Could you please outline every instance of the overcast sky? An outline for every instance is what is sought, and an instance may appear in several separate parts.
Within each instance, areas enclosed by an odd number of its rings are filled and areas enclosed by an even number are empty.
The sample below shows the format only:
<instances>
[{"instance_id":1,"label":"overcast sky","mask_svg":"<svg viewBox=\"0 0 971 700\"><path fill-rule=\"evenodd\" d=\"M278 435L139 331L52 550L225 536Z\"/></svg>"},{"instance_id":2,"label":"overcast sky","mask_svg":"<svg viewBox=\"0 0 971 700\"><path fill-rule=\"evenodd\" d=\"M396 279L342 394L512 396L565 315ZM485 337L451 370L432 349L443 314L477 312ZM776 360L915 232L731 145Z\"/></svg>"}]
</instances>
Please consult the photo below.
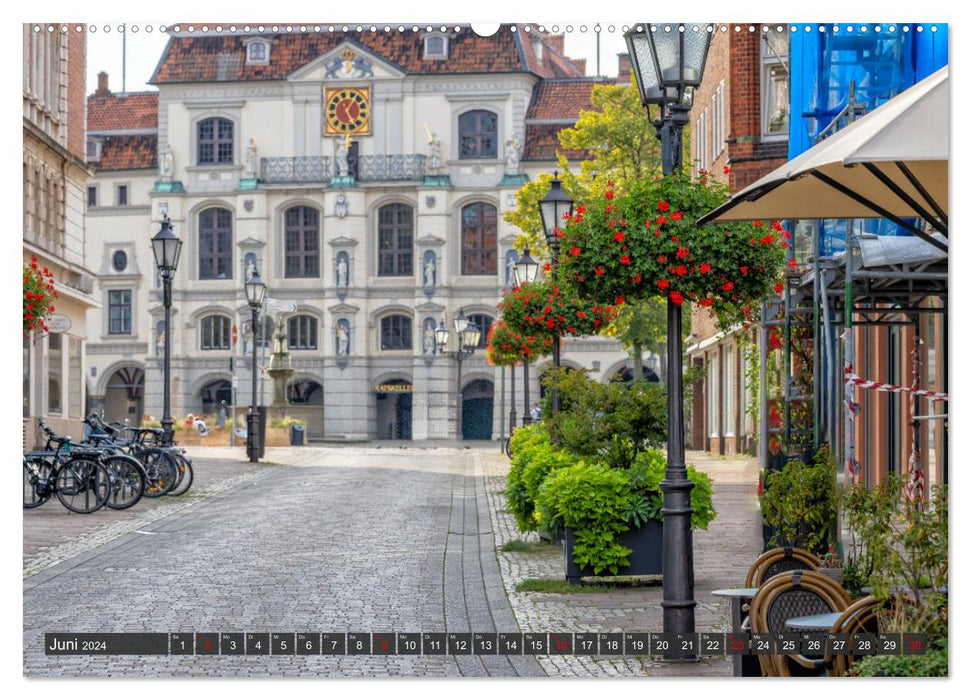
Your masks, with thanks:
<instances>
[{"instance_id":1,"label":"overcast sky","mask_svg":"<svg viewBox=\"0 0 971 700\"><path fill-rule=\"evenodd\" d=\"M90 24L87 43L87 95L97 88L97 73L105 70L109 75L109 89L113 92L132 92L155 89L147 84L158 63L168 37L160 31L162 23L134 23L125 25L118 23ZM583 22L549 25L551 31L554 25L558 31L565 34L565 52L572 58L587 58L587 75L596 75L597 25ZM617 53L626 51L622 33L623 23L606 23L600 26L600 40L601 74L613 76L617 73ZM122 54L126 55L124 88L122 72Z\"/></svg>"}]
</instances>

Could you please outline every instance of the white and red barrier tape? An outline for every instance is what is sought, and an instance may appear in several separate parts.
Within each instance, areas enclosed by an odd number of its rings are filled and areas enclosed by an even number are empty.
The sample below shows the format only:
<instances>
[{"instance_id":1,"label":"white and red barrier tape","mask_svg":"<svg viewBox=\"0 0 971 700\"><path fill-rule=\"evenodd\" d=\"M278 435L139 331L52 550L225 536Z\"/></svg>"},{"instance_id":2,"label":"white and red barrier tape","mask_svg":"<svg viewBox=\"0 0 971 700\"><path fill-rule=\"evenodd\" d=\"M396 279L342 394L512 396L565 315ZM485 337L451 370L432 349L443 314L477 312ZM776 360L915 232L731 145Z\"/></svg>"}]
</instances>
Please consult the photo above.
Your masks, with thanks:
<instances>
[{"instance_id":1,"label":"white and red barrier tape","mask_svg":"<svg viewBox=\"0 0 971 700\"><path fill-rule=\"evenodd\" d=\"M853 369L851 364L847 364L844 371L845 383L852 384L861 388L892 393L899 393L903 392L910 393L915 396L922 396L934 401L948 401L950 396L946 393L936 392L926 390L916 389L910 386L900 386L874 381L864 379L853 373Z\"/></svg>"}]
</instances>

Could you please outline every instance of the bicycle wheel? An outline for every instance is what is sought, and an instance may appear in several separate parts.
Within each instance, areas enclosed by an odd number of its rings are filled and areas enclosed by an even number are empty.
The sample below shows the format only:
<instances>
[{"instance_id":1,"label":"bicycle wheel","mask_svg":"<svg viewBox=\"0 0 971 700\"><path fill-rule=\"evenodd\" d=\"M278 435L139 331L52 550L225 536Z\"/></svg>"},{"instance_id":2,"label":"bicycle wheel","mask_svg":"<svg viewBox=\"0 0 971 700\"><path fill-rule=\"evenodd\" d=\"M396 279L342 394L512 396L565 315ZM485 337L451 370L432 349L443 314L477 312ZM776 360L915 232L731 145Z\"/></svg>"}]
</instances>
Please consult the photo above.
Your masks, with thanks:
<instances>
[{"instance_id":1,"label":"bicycle wheel","mask_svg":"<svg viewBox=\"0 0 971 700\"><path fill-rule=\"evenodd\" d=\"M49 478L53 467L47 460L40 458L31 458L23 457L23 508L35 508L48 501L52 492Z\"/></svg>"},{"instance_id":2,"label":"bicycle wheel","mask_svg":"<svg viewBox=\"0 0 971 700\"><path fill-rule=\"evenodd\" d=\"M104 458L104 464L111 480L111 490L106 504L108 508L119 510L128 508L136 504L143 496L145 485L145 473L140 463L132 457L121 455L112 455Z\"/></svg>"},{"instance_id":3,"label":"bicycle wheel","mask_svg":"<svg viewBox=\"0 0 971 700\"><path fill-rule=\"evenodd\" d=\"M143 465L146 475L146 487L142 496L149 498L158 498L168 493L173 487L179 473L174 459L160 448L150 448L139 453L135 456Z\"/></svg>"},{"instance_id":4,"label":"bicycle wheel","mask_svg":"<svg viewBox=\"0 0 971 700\"><path fill-rule=\"evenodd\" d=\"M180 453L174 452L169 455L175 459L178 471L178 476L175 484L168 495L173 496L180 496L188 491L193 481L194 476L191 461Z\"/></svg>"},{"instance_id":5,"label":"bicycle wheel","mask_svg":"<svg viewBox=\"0 0 971 700\"><path fill-rule=\"evenodd\" d=\"M511 459L513 455L512 450L511 442L511 438L507 437L505 441L503 450L506 455Z\"/></svg>"},{"instance_id":6,"label":"bicycle wheel","mask_svg":"<svg viewBox=\"0 0 971 700\"><path fill-rule=\"evenodd\" d=\"M75 458L58 467L55 477L55 491L60 502L70 511L83 514L91 513L101 508L107 501L111 488L111 481L106 469L99 463L87 458Z\"/></svg>"}]
</instances>

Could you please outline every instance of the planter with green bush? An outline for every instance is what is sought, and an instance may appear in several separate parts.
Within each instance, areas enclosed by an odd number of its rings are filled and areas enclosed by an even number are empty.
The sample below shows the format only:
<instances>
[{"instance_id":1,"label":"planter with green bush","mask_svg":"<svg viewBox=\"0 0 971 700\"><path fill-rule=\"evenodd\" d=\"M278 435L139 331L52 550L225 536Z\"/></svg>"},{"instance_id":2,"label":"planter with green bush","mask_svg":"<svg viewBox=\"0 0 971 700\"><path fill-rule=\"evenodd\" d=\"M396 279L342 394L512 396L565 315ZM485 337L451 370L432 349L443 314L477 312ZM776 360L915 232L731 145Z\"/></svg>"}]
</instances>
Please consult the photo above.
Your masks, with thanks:
<instances>
[{"instance_id":1,"label":"planter with green bush","mask_svg":"<svg viewBox=\"0 0 971 700\"><path fill-rule=\"evenodd\" d=\"M791 458L781 470L770 472L764 475L760 504L763 520L772 534L766 543L767 548L783 546L802 548L823 555L828 544L832 539L831 532L835 526L836 509L835 482L835 465L827 448L822 446L808 465L798 458Z\"/></svg>"}]
</instances>

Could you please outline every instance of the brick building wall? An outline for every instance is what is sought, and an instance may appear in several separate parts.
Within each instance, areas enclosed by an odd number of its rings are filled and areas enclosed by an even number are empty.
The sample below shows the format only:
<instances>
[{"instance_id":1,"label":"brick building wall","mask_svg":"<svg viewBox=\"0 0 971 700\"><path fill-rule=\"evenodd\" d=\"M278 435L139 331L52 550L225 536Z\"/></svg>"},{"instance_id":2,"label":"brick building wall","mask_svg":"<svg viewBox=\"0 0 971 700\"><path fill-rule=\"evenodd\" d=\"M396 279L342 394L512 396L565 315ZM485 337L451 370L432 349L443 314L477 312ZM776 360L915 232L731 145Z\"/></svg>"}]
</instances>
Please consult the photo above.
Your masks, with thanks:
<instances>
[{"instance_id":1,"label":"brick building wall","mask_svg":"<svg viewBox=\"0 0 971 700\"><path fill-rule=\"evenodd\" d=\"M66 68L67 108L67 149L81 160L85 159L86 92L85 87L86 76L85 33L76 31L76 25L68 25Z\"/></svg>"}]
</instances>

